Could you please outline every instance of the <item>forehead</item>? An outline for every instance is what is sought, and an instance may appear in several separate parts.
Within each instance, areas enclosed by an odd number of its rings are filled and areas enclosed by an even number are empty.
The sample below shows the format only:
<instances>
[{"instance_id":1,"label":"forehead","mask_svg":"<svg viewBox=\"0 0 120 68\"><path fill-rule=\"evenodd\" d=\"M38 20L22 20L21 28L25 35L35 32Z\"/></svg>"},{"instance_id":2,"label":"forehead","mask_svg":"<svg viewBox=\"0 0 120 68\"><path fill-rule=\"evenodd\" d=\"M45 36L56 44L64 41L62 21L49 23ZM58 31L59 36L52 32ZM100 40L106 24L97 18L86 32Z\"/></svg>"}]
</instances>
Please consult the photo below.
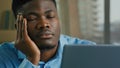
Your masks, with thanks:
<instances>
[{"instance_id":1,"label":"forehead","mask_svg":"<svg viewBox=\"0 0 120 68\"><path fill-rule=\"evenodd\" d=\"M23 6L23 10L28 11L41 10L41 11L50 10L56 10L56 9L55 5L52 0L33 0L29 2L24 5Z\"/></svg>"}]
</instances>

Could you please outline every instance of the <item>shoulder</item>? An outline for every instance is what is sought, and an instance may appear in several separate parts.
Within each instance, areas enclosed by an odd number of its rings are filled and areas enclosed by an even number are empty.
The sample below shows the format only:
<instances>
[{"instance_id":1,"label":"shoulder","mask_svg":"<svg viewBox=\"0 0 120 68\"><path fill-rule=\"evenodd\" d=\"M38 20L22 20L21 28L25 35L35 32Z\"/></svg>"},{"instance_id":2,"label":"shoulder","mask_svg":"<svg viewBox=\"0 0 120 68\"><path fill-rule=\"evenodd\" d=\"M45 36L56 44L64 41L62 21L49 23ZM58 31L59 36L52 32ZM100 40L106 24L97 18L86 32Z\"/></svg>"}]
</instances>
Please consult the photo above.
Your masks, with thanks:
<instances>
[{"instance_id":1,"label":"shoulder","mask_svg":"<svg viewBox=\"0 0 120 68\"><path fill-rule=\"evenodd\" d=\"M13 51L15 49L14 44L14 42L5 42L0 44L0 49L3 50L5 49L10 50L12 49Z\"/></svg>"},{"instance_id":2,"label":"shoulder","mask_svg":"<svg viewBox=\"0 0 120 68\"><path fill-rule=\"evenodd\" d=\"M95 44L97 43L87 40L81 39L79 38L66 35L62 35L60 36L61 40L59 41L63 40L67 42L69 44Z\"/></svg>"},{"instance_id":3,"label":"shoulder","mask_svg":"<svg viewBox=\"0 0 120 68\"><path fill-rule=\"evenodd\" d=\"M0 59L3 58L7 59L8 58L13 58L14 57L15 58L17 54L17 50L15 49L14 44L13 42L6 42L1 44L0 45L0 52L1 56L0 54Z\"/></svg>"},{"instance_id":4,"label":"shoulder","mask_svg":"<svg viewBox=\"0 0 120 68\"><path fill-rule=\"evenodd\" d=\"M18 60L17 59L17 51L14 47L14 43L12 42L7 42L0 44L0 66L5 66L7 68L12 68L10 67L14 68L11 66L15 66L12 64L17 64Z\"/></svg>"}]
</instances>

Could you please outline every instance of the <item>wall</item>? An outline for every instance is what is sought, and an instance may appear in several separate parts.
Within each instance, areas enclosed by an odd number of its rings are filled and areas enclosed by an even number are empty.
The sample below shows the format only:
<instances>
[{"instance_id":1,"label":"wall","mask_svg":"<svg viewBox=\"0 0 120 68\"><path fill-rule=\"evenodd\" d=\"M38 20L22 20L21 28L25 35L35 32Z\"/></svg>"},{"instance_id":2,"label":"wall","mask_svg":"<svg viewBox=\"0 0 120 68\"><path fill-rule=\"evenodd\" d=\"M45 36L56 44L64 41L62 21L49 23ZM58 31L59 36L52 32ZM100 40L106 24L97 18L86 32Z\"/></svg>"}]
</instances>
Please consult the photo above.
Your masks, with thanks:
<instances>
[{"instance_id":1,"label":"wall","mask_svg":"<svg viewBox=\"0 0 120 68\"><path fill-rule=\"evenodd\" d=\"M79 16L78 17L79 13L77 7L78 9L78 2L77 1L79 0L58 0L59 6L58 8L61 22L61 25L62 33L65 34L77 37L80 37L80 29Z\"/></svg>"},{"instance_id":2,"label":"wall","mask_svg":"<svg viewBox=\"0 0 120 68\"><path fill-rule=\"evenodd\" d=\"M2 21L2 16L3 12L7 10L11 10L11 0L1 0L0 3L0 25Z\"/></svg>"},{"instance_id":3,"label":"wall","mask_svg":"<svg viewBox=\"0 0 120 68\"><path fill-rule=\"evenodd\" d=\"M13 41L16 39L16 31L14 30L0 30L0 43L4 42L8 42Z\"/></svg>"},{"instance_id":4,"label":"wall","mask_svg":"<svg viewBox=\"0 0 120 68\"><path fill-rule=\"evenodd\" d=\"M6 41L11 41L15 40L16 35L16 31L14 30L10 30L0 29L0 43ZM2 26L3 20L2 21L3 18L2 17L3 13L7 10L11 11L11 1L13 0L1 0L0 3L0 26L1 24L0 28L2 28L3 24ZM14 28L14 25L13 26Z\"/></svg>"}]
</instances>

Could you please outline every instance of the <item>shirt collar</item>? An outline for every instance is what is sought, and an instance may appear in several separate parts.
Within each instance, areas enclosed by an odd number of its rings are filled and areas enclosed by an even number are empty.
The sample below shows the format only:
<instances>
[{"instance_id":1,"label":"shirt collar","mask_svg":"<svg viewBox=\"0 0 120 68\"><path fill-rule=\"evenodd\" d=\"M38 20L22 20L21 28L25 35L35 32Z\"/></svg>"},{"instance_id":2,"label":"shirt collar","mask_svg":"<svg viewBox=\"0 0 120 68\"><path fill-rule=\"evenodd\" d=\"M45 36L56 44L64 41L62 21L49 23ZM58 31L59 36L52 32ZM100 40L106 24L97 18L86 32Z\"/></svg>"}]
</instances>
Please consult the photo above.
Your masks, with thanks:
<instances>
[{"instance_id":1,"label":"shirt collar","mask_svg":"<svg viewBox=\"0 0 120 68\"><path fill-rule=\"evenodd\" d=\"M59 60L63 59L62 58L63 49L65 44L67 44L67 41L65 37L63 36L65 35L61 35L59 41L59 42L58 48L56 54L52 59L47 62L48 63L53 62Z\"/></svg>"}]
</instances>

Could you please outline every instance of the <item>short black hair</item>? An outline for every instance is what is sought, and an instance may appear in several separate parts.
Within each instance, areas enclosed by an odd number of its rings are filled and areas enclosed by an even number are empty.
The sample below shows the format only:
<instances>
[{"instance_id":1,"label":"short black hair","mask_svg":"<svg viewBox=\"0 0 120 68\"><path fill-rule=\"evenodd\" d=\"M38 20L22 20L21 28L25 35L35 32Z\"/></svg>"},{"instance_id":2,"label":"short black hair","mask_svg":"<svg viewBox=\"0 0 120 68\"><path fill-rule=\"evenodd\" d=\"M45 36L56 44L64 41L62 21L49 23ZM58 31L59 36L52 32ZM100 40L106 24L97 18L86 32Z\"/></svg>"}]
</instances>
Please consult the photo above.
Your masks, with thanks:
<instances>
[{"instance_id":1,"label":"short black hair","mask_svg":"<svg viewBox=\"0 0 120 68\"><path fill-rule=\"evenodd\" d=\"M13 0L12 3L12 10L14 15L16 16L17 14L18 9L20 9L22 5L26 4L28 2L33 0ZM56 7L56 2L57 1L53 0L50 1L54 1L53 2L55 5Z\"/></svg>"}]
</instances>

